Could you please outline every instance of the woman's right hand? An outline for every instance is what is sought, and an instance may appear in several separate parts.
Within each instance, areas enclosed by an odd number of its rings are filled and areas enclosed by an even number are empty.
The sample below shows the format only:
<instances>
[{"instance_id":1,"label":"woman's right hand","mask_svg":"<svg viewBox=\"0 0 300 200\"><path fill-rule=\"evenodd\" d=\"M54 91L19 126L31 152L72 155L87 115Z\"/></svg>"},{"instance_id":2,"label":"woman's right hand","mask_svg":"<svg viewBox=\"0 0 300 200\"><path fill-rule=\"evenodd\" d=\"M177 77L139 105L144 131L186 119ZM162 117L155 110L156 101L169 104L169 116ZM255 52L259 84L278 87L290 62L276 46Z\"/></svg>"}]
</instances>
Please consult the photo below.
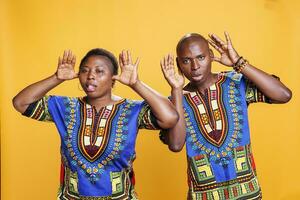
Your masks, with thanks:
<instances>
[{"instance_id":1,"label":"woman's right hand","mask_svg":"<svg viewBox=\"0 0 300 200\"><path fill-rule=\"evenodd\" d=\"M175 70L174 63L174 56L169 54L163 58L160 63L161 67L162 70L165 78L169 84L173 89L178 89L178 88L182 89L184 85L184 77L179 68L178 70L178 74Z\"/></svg>"},{"instance_id":2,"label":"woman's right hand","mask_svg":"<svg viewBox=\"0 0 300 200\"><path fill-rule=\"evenodd\" d=\"M65 50L62 58L60 57L59 57L57 70L55 74L56 74L56 77L60 80L71 80L78 77L78 75L75 71L76 56L73 54L71 50Z\"/></svg>"}]
</instances>

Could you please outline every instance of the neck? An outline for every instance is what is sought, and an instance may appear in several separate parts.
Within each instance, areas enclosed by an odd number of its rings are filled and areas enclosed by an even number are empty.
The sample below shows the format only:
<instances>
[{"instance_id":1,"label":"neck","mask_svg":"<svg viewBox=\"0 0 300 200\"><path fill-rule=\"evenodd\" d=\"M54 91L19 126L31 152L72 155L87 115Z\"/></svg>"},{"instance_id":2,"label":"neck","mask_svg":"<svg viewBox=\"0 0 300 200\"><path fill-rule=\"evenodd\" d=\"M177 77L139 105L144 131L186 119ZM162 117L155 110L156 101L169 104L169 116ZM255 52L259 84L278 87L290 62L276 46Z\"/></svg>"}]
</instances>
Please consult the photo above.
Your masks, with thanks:
<instances>
[{"instance_id":1,"label":"neck","mask_svg":"<svg viewBox=\"0 0 300 200\"><path fill-rule=\"evenodd\" d=\"M196 90L200 92L204 92L204 90L208 88L217 81L217 76L218 78L217 74L210 73L205 79L200 82L193 83L193 82L190 83L194 91L195 90Z\"/></svg>"},{"instance_id":2,"label":"neck","mask_svg":"<svg viewBox=\"0 0 300 200\"><path fill-rule=\"evenodd\" d=\"M85 99L87 103L97 108L100 108L113 103L112 94L111 92L108 93L102 96L98 97L92 97L86 96Z\"/></svg>"}]
</instances>

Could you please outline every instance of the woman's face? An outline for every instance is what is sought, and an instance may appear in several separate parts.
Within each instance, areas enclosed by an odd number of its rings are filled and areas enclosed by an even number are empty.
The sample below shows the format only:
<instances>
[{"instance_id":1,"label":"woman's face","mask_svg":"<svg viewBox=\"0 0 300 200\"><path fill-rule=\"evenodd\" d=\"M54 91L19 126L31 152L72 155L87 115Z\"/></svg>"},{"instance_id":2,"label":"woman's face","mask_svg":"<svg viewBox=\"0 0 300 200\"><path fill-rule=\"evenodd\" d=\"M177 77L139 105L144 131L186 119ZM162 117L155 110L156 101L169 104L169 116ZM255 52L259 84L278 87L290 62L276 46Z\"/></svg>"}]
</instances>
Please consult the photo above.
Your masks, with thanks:
<instances>
[{"instance_id":1,"label":"woman's face","mask_svg":"<svg viewBox=\"0 0 300 200\"><path fill-rule=\"evenodd\" d=\"M111 91L113 84L112 75L113 77L113 68L112 64L108 58L104 56L90 56L86 61L81 67L79 71L79 77L80 83L83 89L89 98L96 98L104 96L111 92Z\"/></svg>"}]
</instances>

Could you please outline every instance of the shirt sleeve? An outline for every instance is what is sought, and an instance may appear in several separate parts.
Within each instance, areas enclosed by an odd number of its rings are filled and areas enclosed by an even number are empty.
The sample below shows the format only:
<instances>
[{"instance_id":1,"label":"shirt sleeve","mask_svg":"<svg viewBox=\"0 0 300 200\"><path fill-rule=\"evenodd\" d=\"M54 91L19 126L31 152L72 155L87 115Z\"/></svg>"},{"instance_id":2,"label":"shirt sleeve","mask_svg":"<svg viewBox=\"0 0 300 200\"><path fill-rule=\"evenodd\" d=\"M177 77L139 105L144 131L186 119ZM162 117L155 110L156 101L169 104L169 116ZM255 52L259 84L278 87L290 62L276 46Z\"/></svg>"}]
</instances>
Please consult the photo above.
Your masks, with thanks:
<instances>
[{"instance_id":1,"label":"shirt sleeve","mask_svg":"<svg viewBox=\"0 0 300 200\"><path fill-rule=\"evenodd\" d=\"M40 121L51 122L53 122L52 116L50 115L48 107L48 103L50 96L44 96L44 97L37 101L30 104L24 113L21 114L23 115L30 118Z\"/></svg>"},{"instance_id":2,"label":"shirt sleeve","mask_svg":"<svg viewBox=\"0 0 300 200\"><path fill-rule=\"evenodd\" d=\"M246 87L246 91L245 95L247 104L255 103L260 102L268 103L272 103L271 99L270 99L261 92L254 83L249 80L250 79L245 78ZM279 77L272 75L274 77L279 80Z\"/></svg>"},{"instance_id":3,"label":"shirt sleeve","mask_svg":"<svg viewBox=\"0 0 300 200\"><path fill-rule=\"evenodd\" d=\"M147 129L156 130L161 129L158 124L156 118L152 112L150 107L148 103L144 102L142 103L142 107L138 117L138 123L139 129Z\"/></svg>"}]
</instances>

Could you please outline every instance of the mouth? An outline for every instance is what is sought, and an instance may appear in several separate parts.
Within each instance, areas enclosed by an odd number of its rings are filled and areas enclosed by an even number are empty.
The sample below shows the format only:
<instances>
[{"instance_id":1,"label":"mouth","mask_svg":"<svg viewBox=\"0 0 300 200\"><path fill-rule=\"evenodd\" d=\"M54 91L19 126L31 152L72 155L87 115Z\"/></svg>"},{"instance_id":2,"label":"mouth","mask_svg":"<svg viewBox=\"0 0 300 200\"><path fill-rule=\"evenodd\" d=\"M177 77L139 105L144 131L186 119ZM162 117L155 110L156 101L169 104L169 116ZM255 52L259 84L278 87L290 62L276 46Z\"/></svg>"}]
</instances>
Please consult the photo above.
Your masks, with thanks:
<instances>
[{"instance_id":1,"label":"mouth","mask_svg":"<svg viewBox=\"0 0 300 200\"><path fill-rule=\"evenodd\" d=\"M96 85L91 83L88 83L84 86L86 87L86 91L89 92L95 92L96 90L97 85L96 87Z\"/></svg>"},{"instance_id":2,"label":"mouth","mask_svg":"<svg viewBox=\"0 0 300 200\"><path fill-rule=\"evenodd\" d=\"M193 73L192 72L191 77L194 81L198 81L202 79L202 74L200 73Z\"/></svg>"}]
</instances>

